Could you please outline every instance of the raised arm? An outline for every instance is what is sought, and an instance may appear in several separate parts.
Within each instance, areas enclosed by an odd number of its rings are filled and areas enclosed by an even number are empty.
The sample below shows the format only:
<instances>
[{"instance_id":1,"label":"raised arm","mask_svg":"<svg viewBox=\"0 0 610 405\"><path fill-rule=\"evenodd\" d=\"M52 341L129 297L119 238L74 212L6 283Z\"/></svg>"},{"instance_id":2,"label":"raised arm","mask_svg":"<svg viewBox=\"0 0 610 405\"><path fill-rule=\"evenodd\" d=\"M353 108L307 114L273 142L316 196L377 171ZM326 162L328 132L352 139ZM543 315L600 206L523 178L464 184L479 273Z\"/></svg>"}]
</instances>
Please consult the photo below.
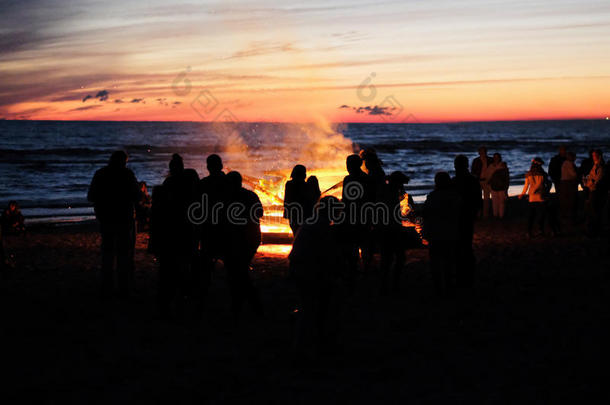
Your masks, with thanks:
<instances>
[{"instance_id":1,"label":"raised arm","mask_svg":"<svg viewBox=\"0 0 610 405\"><path fill-rule=\"evenodd\" d=\"M529 188L531 185L530 176L528 176L526 175L525 179L525 183L522 191L520 195L519 194L519 199L523 198L523 197L527 192Z\"/></svg>"}]
</instances>

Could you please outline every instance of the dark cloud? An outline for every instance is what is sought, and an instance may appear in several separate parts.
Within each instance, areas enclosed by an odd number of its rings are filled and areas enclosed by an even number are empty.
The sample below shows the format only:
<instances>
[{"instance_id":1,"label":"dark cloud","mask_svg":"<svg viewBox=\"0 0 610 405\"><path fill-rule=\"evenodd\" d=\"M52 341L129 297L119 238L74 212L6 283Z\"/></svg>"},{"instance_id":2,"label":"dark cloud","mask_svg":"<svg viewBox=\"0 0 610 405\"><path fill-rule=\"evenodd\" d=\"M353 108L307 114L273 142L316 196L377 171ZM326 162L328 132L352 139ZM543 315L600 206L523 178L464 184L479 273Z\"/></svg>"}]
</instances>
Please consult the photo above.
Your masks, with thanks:
<instances>
[{"instance_id":1,"label":"dark cloud","mask_svg":"<svg viewBox=\"0 0 610 405\"><path fill-rule=\"evenodd\" d=\"M69 112L83 111L95 109L102 107L102 105L96 104L97 105L92 105L75 108L68 111Z\"/></svg>"},{"instance_id":2,"label":"dark cloud","mask_svg":"<svg viewBox=\"0 0 610 405\"><path fill-rule=\"evenodd\" d=\"M176 101L172 103L175 105L178 105L182 103L180 101Z\"/></svg>"},{"instance_id":3,"label":"dark cloud","mask_svg":"<svg viewBox=\"0 0 610 405\"><path fill-rule=\"evenodd\" d=\"M115 99L114 102L117 103L123 103L123 100L121 99Z\"/></svg>"},{"instance_id":4,"label":"dark cloud","mask_svg":"<svg viewBox=\"0 0 610 405\"><path fill-rule=\"evenodd\" d=\"M95 98L100 100L101 101L107 101L109 96L109 92L106 90L101 90L96 93L95 97L89 94L86 95L82 100L82 102L86 102L87 100Z\"/></svg>"},{"instance_id":5,"label":"dark cloud","mask_svg":"<svg viewBox=\"0 0 610 405\"><path fill-rule=\"evenodd\" d=\"M144 99L142 98L135 98L131 100L131 103L138 103L143 102Z\"/></svg>"},{"instance_id":6,"label":"dark cloud","mask_svg":"<svg viewBox=\"0 0 610 405\"><path fill-rule=\"evenodd\" d=\"M367 106L351 107L344 104L337 108L342 109L348 109L350 108L358 114L379 115L389 116L392 115L392 111L396 110L396 107L380 107L376 105L374 106Z\"/></svg>"},{"instance_id":7,"label":"dark cloud","mask_svg":"<svg viewBox=\"0 0 610 405\"><path fill-rule=\"evenodd\" d=\"M108 99L109 93L107 90L102 90L98 92L95 97L99 99L101 101L105 101Z\"/></svg>"}]
</instances>

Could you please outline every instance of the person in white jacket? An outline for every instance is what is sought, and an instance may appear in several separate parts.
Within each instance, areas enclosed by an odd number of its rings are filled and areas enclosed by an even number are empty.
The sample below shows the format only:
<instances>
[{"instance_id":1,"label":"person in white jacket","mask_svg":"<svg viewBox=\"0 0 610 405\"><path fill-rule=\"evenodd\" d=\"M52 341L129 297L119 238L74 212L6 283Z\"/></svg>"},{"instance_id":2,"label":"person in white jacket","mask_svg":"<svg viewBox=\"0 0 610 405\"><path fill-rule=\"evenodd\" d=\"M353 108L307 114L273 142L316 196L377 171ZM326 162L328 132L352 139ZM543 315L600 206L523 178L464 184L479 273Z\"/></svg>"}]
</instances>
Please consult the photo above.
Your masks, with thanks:
<instances>
[{"instance_id":1,"label":"person in white jacket","mask_svg":"<svg viewBox=\"0 0 610 405\"><path fill-rule=\"evenodd\" d=\"M533 159L530 169L526 174L524 187L519 197L521 200L527 193L529 201L528 230L528 237L533 236L533 231L534 223L538 222L541 234L544 234L544 228L546 217L546 205L549 189L548 176L542 167L544 163L541 158L537 157Z\"/></svg>"}]
</instances>

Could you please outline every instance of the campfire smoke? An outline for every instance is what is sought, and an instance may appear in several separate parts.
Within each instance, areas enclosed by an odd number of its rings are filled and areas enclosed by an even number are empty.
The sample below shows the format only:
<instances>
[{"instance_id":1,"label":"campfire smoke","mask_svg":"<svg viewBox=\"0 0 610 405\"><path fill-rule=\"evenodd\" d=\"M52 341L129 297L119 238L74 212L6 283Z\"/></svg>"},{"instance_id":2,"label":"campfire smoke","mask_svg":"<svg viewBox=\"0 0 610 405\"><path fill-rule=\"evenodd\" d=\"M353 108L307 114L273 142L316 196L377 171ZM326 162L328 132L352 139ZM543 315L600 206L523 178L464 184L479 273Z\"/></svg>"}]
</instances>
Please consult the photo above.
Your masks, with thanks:
<instances>
[{"instance_id":1,"label":"campfire smoke","mask_svg":"<svg viewBox=\"0 0 610 405\"><path fill-rule=\"evenodd\" d=\"M265 209L265 215L261 222L262 234L288 238L292 235L287 221L283 217L283 207L284 189L294 165L303 164L308 168L308 176L316 175L322 191L333 189L326 195L340 195L341 191L340 183L345 175L345 158L355 150L354 144L342 134L338 126L319 120L318 122L302 124L274 123L217 123L213 129L217 137L215 152L222 154L227 169L241 171L245 188L249 188L257 193Z\"/></svg>"}]
</instances>

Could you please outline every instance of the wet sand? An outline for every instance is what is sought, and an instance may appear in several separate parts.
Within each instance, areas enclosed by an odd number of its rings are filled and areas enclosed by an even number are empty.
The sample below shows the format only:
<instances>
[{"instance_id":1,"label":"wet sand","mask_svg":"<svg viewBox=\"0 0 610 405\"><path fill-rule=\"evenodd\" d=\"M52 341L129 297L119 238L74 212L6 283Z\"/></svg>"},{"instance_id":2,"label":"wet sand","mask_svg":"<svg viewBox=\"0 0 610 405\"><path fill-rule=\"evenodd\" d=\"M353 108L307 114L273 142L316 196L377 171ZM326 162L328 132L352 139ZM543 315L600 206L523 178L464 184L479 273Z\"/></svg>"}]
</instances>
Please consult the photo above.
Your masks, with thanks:
<instances>
[{"instance_id":1,"label":"wet sand","mask_svg":"<svg viewBox=\"0 0 610 405\"><path fill-rule=\"evenodd\" d=\"M292 313L297 304L295 288L287 275L287 259L259 253L254 264L254 277L266 305L267 317L263 322L247 319L236 325L230 317L228 293L222 268L216 270L204 320L166 321L157 319L154 303L157 269L152 256L146 252L145 235L138 237L136 260L136 291L130 302L99 300L99 239L94 225L42 228L5 241L7 251L15 255L15 267L2 274L0 296L2 311L2 368L8 372L2 381L3 403L46 397L45 404L68 400L83 403L119 403L139 401L161 401L209 403L260 401L283 403L390 402L460 403L533 401L552 403L591 399L607 380L603 355L608 344L607 324L610 319L610 288L608 238L587 240L579 227L566 230L562 236L526 238L523 202L512 200L505 221L485 220L476 225L475 248L478 264L476 289L460 306L452 299L437 299L432 286L426 250L410 250L400 292L381 298L375 288L376 274L363 275L353 296L337 293L343 303L339 324L341 348L334 356L322 357L306 365L294 363L290 348Z\"/></svg>"}]
</instances>

